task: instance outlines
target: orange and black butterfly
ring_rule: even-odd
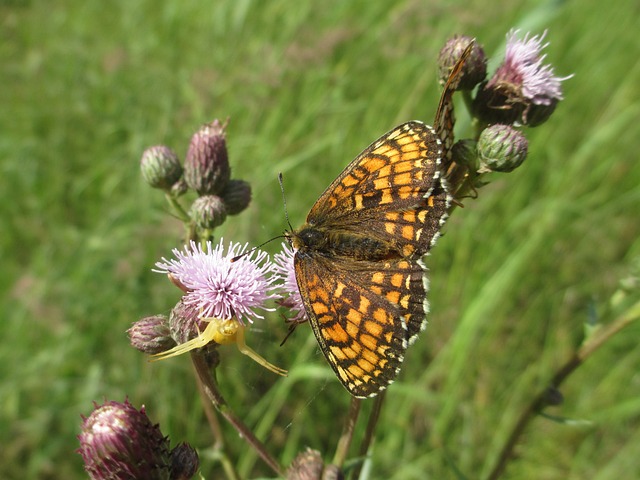
[[[463,64],[470,50],[470,45],[452,72],[443,92],[436,117],[436,129],[415,120],[398,126],[374,142],[354,159],[318,199],[307,216],[307,224],[287,235],[296,252],[294,262],[296,279],[311,326],[322,351],[342,384],[354,397],[373,397],[388,386],[398,374],[407,348],[426,325],[428,280],[423,258],[433,246],[446,219],[452,198],[449,192],[443,167],[452,139],[453,122],[451,100]]]

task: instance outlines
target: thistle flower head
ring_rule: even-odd
[[[193,242],[182,251],[176,249],[172,250],[175,258],[168,260],[164,257],[161,262],[157,262],[155,272],[169,274],[187,290],[182,300],[185,305],[197,307],[201,318],[215,318],[225,320],[235,317],[244,327],[244,322],[252,323],[256,319],[265,318],[258,311],[274,311],[265,305],[268,300],[280,298],[274,287],[275,277],[270,275],[274,268],[266,252],[257,249],[245,254],[248,244],[242,245],[230,242],[225,252],[222,239],[215,247],[208,241],[205,249]]]
[[[223,191],[230,177],[230,169],[226,144],[225,131],[226,124],[221,124],[217,119],[211,123],[205,125],[193,135],[185,160],[184,171],[184,176],[187,184],[201,195],[210,194],[218,194]]]
[[[482,131],[477,144],[477,151],[480,162],[480,173],[484,173],[494,171],[505,172],[509,172],[520,166],[526,158],[528,150],[528,141],[522,132],[509,125],[495,124]]]
[[[559,101],[563,99],[561,82],[571,77],[557,77],[551,64],[544,64],[545,56],[541,52],[549,43],[543,43],[546,32],[539,36],[530,37],[528,32],[522,40],[518,38],[519,30],[512,30],[507,35],[505,59],[493,76],[479,91],[474,104],[476,112],[486,123],[496,123],[511,124],[517,122],[531,126],[539,125],[548,119]]]
[[[238,214],[247,208],[251,201],[251,187],[249,183],[243,180],[235,179],[230,179],[221,195],[225,205],[226,209],[228,215],[236,215]]]
[[[295,276],[294,259],[295,252],[289,244],[283,242],[282,247],[282,251],[274,255],[274,270],[277,276],[281,279],[285,297],[277,302],[282,306],[289,309],[292,315],[290,321],[297,323],[302,323],[308,320],[304,305]]]
[[[199,229],[205,230],[209,229],[213,229],[221,225],[225,220],[227,216],[227,210],[223,201],[218,195],[203,195],[194,201],[189,211],[191,219]]]
[[[167,318],[161,314],[143,318],[135,322],[127,331],[132,346],[140,351],[150,354],[156,354],[173,347],[176,343],[170,333],[169,323]]]
[[[469,56],[465,62],[462,71],[456,90],[470,90],[486,79],[487,63],[486,56],[483,48],[479,44],[475,43]],[[447,41],[440,51],[438,59],[439,75],[440,84],[444,85],[449,77],[452,70],[469,44],[474,41],[473,37],[456,35]]]
[[[540,52],[550,44],[543,42],[546,31],[539,37],[535,36],[530,37],[528,32],[522,41],[518,37],[519,30],[511,30],[507,35],[505,59],[503,64],[496,73],[498,80],[502,76],[507,80],[511,78],[521,84],[522,95],[536,105],[550,105],[555,101],[563,99],[561,81],[568,79],[570,76],[562,78],[556,76],[550,64],[542,64],[546,56]]]
[[[168,147],[163,145],[157,145],[146,149],[142,155],[140,165],[142,177],[151,187],[162,189],[167,191],[171,189],[173,185],[181,179],[183,171],[182,166],[175,152]]]
[[[127,401],[123,403],[110,401],[101,406],[97,406],[88,418],[84,420],[79,438],[80,444],[78,451],[83,458],[89,477],[94,480],[142,478],[170,480],[170,447],[168,438],[164,436],[157,425],[152,424],[145,412],[144,407],[139,411]]]

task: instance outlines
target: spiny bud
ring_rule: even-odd
[[[251,200],[251,187],[249,183],[243,180],[239,180],[232,179],[228,183],[223,192],[222,197],[226,207],[227,215],[234,215],[238,214],[247,208]]]
[[[171,451],[170,458],[171,467],[170,468],[172,480],[186,480],[192,478],[197,473],[199,466],[199,459],[196,451],[188,443],[182,443],[178,445]]]
[[[464,64],[457,90],[470,90],[486,79],[487,66],[487,62],[485,53],[483,49],[479,44],[475,43],[467,59]],[[457,35],[449,39],[441,50],[438,58],[439,76],[441,84],[444,84],[449,77],[452,69],[456,64],[467,47],[474,39],[468,36],[459,36]]]
[[[525,136],[521,132],[510,126],[497,124],[489,127],[482,132],[478,141],[477,148],[481,166],[479,172],[481,173],[493,171],[505,172],[509,172],[520,166],[527,156],[528,146],[528,142]]]
[[[324,465],[320,452],[307,448],[305,451],[298,454],[287,471],[286,476],[286,480],[339,480],[344,479],[344,476],[338,467],[334,465]]]
[[[155,354],[160,353],[169,349],[176,345],[171,336],[167,317],[163,315],[157,315],[143,318],[133,323],[132,327],[127,330],[131,345],[138,350],[144,353],[151,354]]]
[[[216,195],[204,195],[195,200],[192,205],[189,213],[192,221],[201,229],[213,229],[220,225],[225,221],[227,214],[225,204],[221,198]]]
[[[140,165],[143,178],[151,187],[168,190],[181,178],[183,171],[182,167],[176,154],[168,147],[163,145],[159,145],[148,148],[143,152]]]
[[[199,320],[199,312],[197,308],[192,305],[187,305],[181,299],[172,310],[170,314],[169,324],[172,337],[177,344],[182,344],[198,336],[199,331],[203,331],[206,327],[206,323]]]
[[[225,135],[225,126],[215,119],[212,123],[205,125],[197,132],[193,136],[185,159],[184,176],[189,187],[197,191],[200,195],[217,194],[221,193],[229,180],[230,176],[230,170]]]
[[[139,411],[127,401],[123,403],[110,401],[99,407],[96,407],[89,417],[85,419],[79,436],[80,446],[78,452],[83,458],[89,477],[94,480],[148,479],[153,480],[171,480],[170,471],[170,463],[169,440],[161,432],[158,425],[153,425],[145,413],[144,407]]]

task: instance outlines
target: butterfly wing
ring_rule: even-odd
[[[338,378],[352,395],[358,397],[368,397],[376,395],[395,379],[399,371],[407,346],[411,343],[424,323],[426,290],[427,286],[423,269],[419,263],[406,260],[391,260],[380,264],[366,261],[334,262],[321,255],[297,252],[295,259],[296,277],[315,336],[321,349]]]
[[[451,70],[444,86],[436,113],[434,125],[436,131],[443,144],[444,170],[446,170],[451,162],[451,151],[454,141],[454,134],[453,130],[455,122],[453,99],[453,95],[460,82],[463,71],[464,64],[472,51],[475,44],[473,39],[467,46],[454,66]]]
[[[440,170],[441,154],[440,141],[432,128],[420,122],[413,121],[398,126],[374,142],[359,155],[325,191],[314,205],[307,218],[307,224],[333,231],[345,231],[355,234],[366,235],[393,246],[404,257],[419,257],[425,254],[434,243],[445,220],[451,198],[447,190],[446,182]]]

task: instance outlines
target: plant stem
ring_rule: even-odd
[[[262,442],[256,438],[252,431],[235,415],[218,389],[217,383],[210,373],[209,367],[202,355],[196,352],[192,352],[191,355],[192,362],[202,386],[202,390],[208,399],[249,445],[253,447],[266,464],[279,476],[284,477],[284,472],[278,463],[270,454]]]
[[[189,222],[189,216],[182,206],[175,197],[168,193],[165,193],[165,197],[168,202],[180,220],[184,222]]]
[[[585,340],[578,350],[556,372],[551,381],[551,386],[557,388],[592,354],[615,334],[640,317],[640,302],[637,302],[606,327],[601,329]],[[547,403],[547,386],[537,394],[521,414],[502,450],[495,466],[487,478],[491,480],[496,480],[501,476],[505,469],[519,438],[535,414],[543,409]]]
[[[364,437],[360,447],[359,456],[363,461],[354,468],[354,472],[351,478],[358,479],[369,450],[370,446],[373,441],[375,435],[375,431],[382,407],[386,394],[386,390],[384,390],[375,398],[373,407],[370,413]]]
[[[345,420],[342,433],[338,443],[332,464],[342,469],[352,442],[355,425],[360,411],[361,403],[361,399],[351,397],[349,412]]]
[[[200,376],[196,373],[196,378],[204,411],[208,422],[215,440],[213,445],[213,449],[224,469],[226,476],[229,480],[239,480],[240,478],[228,456],[225,451],[225,444],[224,437],[220,423],[215,411],[205,392]]]

